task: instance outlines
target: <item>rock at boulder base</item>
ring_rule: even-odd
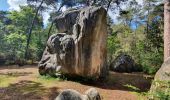
[[[65,90],[58,95],[55,100],[101,100],[101,98],[97,90],[93,88],[90,88],[90,89],[86,91],[84,95],[79,93],[78,91],[70,89]]]
[[[170,89],[170,58],[168,58],[162,65],[161,67],[156,74],[153,82],[150,89],[150,93],[153,95],[150,97],[152,100],[158,100],[156,96],[155,98],[155,95],[152,94],[160,93],[158,94],[162,93],[165,94],[163,95],[168,94],[166,95],[170,97],[170,93],[169,95]]]
[[[161,67],[156,74],[155,77],[156,80],[169,81],[170,81],[170,57],[168,60],[163,63]]]
[[[95,88],[91,88],[84,93],[88,96],[89,100],[101,100],[101,98],[99,93]]]
[[[110,69],[117,72],[131,72],[136,71],[135,66],[136,68],[135,63],[131,56],[123,54],[119,55],[112,63],[111,62]]]
[[[91,77],[95,78],[104,77],[108,74],[108,69],[106,63],[106,51],[107,28],[106,15],[106,11],[104,8],[100,7],[95,7],[91,6],[91,7],[84,8],[79,10],[75,10],[75,9],[67,11],[62,14],[55,19],[54,22],[59,33],[53,35],[48,39],[46,48],[44,52],[41,60],[39,63],[39,74],[44,75],[48,74],[54,77],[56,72],[63,74],[76,75],[77,75],[85,77]]]

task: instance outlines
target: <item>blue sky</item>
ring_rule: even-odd
[[[0,10],[6,10],[4,11],[9,10],[9,3],[8,5],[7,0],[0,0]]]
[[[15,10],[19,11],[20,9],[19,5],[20,7],[20,5],[24,6],[27,5],[27,0],[0,0],[0,10]],[[47,25],[48,21],[48,19],[50,16],[49,17],[49,12],[43,12],[43,21],[44,25]]]
[[[0,0],[0,10],[15,10],[19,11],[20,10],[19,5],[27,5],[27,0]],[[45,26],[46,26],[48,22],[48,18],[51,17],[49,15],[50,11],[46,11],[48,12],[43,12],[43,22]],[[120,11],[116,11],[117,13],[113,13],[109,11],[109,14],[113,20],[114,23],[118,23],[118,20],[116,19],[119,14],[118,13]],[[131,25],[132,29],[134,29],[136,25],[134,23]],[[136,1],[140,4],[142,4],[142,1],[144,0],[138,0]],[[126,8],[126,4],[125,6],[122,7],[125,8]],[[130,1],[132,0],[128,0]]]

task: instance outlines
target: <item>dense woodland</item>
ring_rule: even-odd
[[[143,0],[143,3],[141,4],[134,0],[70,0],[27,0],[28,6],[20,6],[20,10],[18,11],[13,10],[9,11],[0,11],[0,60],[2,64],[31,64],[36,62],[40,60],[48,38],[50,35],[56,33],[55,25],[53,25],[53,21],[55,17],[64,11],[63,8],[69,9],[77,8],[75,9],[80,9],[86,6],[92,6],[90,5],[99,6],[103,6],[107,10],[108,16],[108,38],[107,42],[108,52],[108,66],[119,54],[126,54],[131,56],[135,61],[138,66],[145,72],[149,74],[154,74],[160,67],[163,61],[163,17],[164,19],[163,10],[163,3],[158,0]],[[51,10],[49,22],[46,26],[43,22],[43,12]],[[115,16],[117,12],[117,18]]]

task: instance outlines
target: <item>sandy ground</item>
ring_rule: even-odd
[[[140,73],[122,73],[110,72],[110,74],[109,78],[107,82],[102,82],[98,81],[94,82],[77,82],[73,80],[63,80],[61,81],[53,79],[54,80],[44,80],[39,78],[38,70],[37,66],[26,66],[20,67],[16,66],[12,65],[14,66],[0,66],[0,77],[5,76],[11,76],[15,78],[8,79],[11,80],[8,86],[0,87],[0,100],[54,100],[54,99],[62,90],[67,89],[74,89],[82,93],[83,93],[88,89],[92,87],[97,89],[101,95],[103,100],[136,100],[140,99],[136,92],[135,94],[133,89],[132,88],[128,88],[127,85],[131,85],[139,89],[138,92],[147,92],[150,87],[152,76],[147,75]],[[2,83],[1,81],[0,84]]]

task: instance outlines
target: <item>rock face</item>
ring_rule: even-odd
[[[97,90],[93,88],[92,88],[88,90],[87,90],[84,95],[83,95],[78,92],[74,90],[70,89],[65,90],[58,95],[55,100],[101,100],[101,98]]]
[[[106,12],[104,8],[100,7],[89,7],[79,10],[75,10],[75,9],[67,11],[60,15],[61,16],[56,17],[55,22],[56,27],[59,33],[57,33],[51,36],[50,37],[47,42],[47,45],[41,60],[39,63],[39,73],[42,75],[50,74],[48,75],[54,76],[56,72],[65,74],[74,75],[78,75],[88,77],[94,77],[96,78],[101,77],[105,77],[108,73],[108,69],[106,65],[106,53],[107,55],[106,49],[107,29],[106,16]]]
[[[159,95],[158,94],[162,93],[164,98],[167,98],[167,100],[170,100],[168,99],[170,96],[169,92],[170,94],[170,58],[168,58],[162,65],[161,67],[156,74],[153,82],[151,86],[150,92],[152,95],[150,98],[154,100],[158,100],[157,98],[159,97],[155,95],[155,94]],[[163,98],[158,98],[161,99]]]
[[[88,100],[101,100],[101,97],[98,91],[94,88],[91,88],[85,92],[85,96],[86,94],[88,98]]]
[[[131,56],[123,54],[119,55],[112,63],[111,62],[110,69],[117,72],[132,72],[137,71],[137,68],[136,68],[134,60],[131,58]]]
[[[169,81],[170,81],[170,58],[168,58],[168,60],[163,63],[161,67],[156,74],[155,77],[156,80]]]

